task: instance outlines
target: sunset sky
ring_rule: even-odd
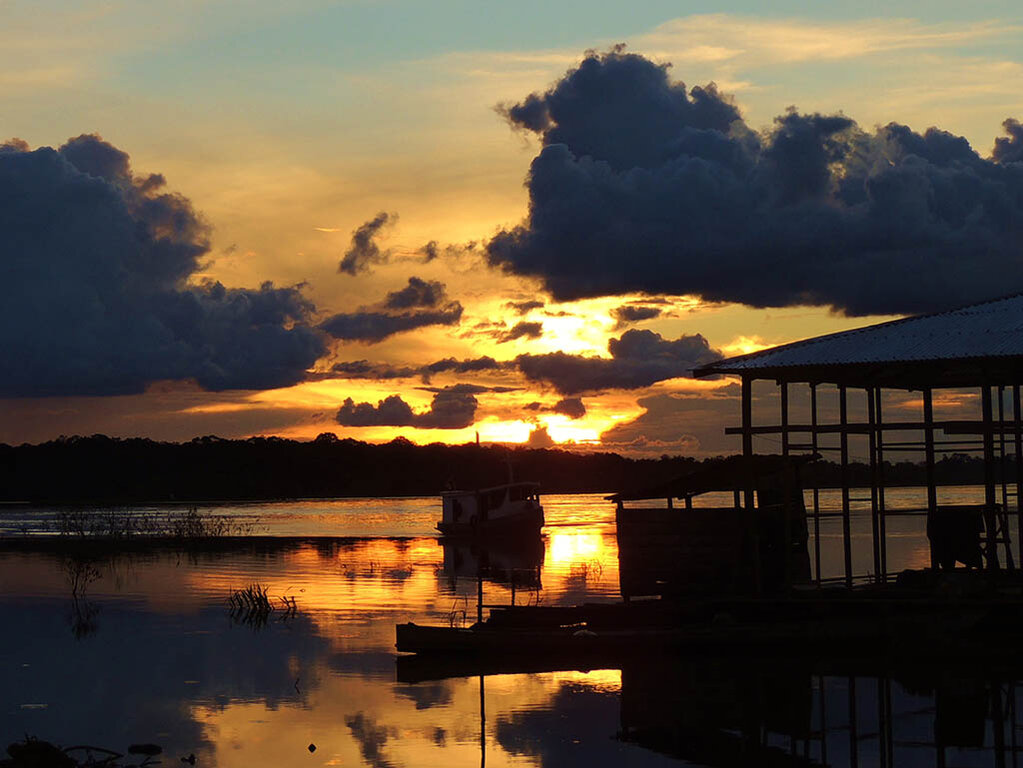
[[[1023,9],[1015,2],[772,3],[769,13],[756,3],[386,2],[55,2],[2,1],[0,44],[0,442],[19,443],[92,433],[183,441],[199,435],[314,437],[323,432],[375,442],[403,435],[414,442],[508,441],[645,455],[711,455],[735,450],[722,430],[740,418],[732,381],[693,381],[689,370],[711,360],[815,335],[1023,291],[1023,65]]]

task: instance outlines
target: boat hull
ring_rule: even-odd
[[[438,522],[437,528],[443,536],[453,538],[492,539],[537,538],[545,522],[542,507],[532,509],[492,518],[484,521],[460,522]]]

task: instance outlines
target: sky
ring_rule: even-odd
[[[0,443],[38,442],[76,433],[184,441],[200,435],[312,438],[324,432],[370,441],[513,442],[640,455],[715,455],[736,450],[722,430],[739,419],[734,381],[692,379],[694,366],[771,345],[1023,291],[1023,10],[1010,2],[773,3],[586,3],[350,2],[242,3],[193,0],[160,3],[0,1],[0,287]]]

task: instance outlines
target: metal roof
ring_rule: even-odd
[[[812,338],[712,363],[695,370],[694,375],[698,377],[720,374],[748,375],[754,378],[777,378],[781,380],[833,381],[851,380],[855,383],[903,385],[967,386],[986,383],[1018,383],[1023,366],[1023,293],[943,312],[905,318],[847,331]]]

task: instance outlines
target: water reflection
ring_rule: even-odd
[[[393,625],[409,621],[444,624],[457,603],[474,612],[480,573],[487,604],[533,601],[551,605],[618,600],[618,560],[610,506],[596,498],[570,498],[563,507],[546,502],[553,523],[540,549],[447,547],[427,537],[261,539],[191,550],[129,548],[83,559],[44,543],[0,551],[0,607],[7,631],[0,633],[0,746],[31,734],[63,744],[90,743],[115,747],[149,741],[164,745],[168,763],[194,752],[203,766],[356,765],[390,766],[477,765],[484,750],[487,765],[750,765],[971,765],[1010,764],[1016,742],[1017,669],[970,663],[951,668],[875,660],[784,659],[678,657],[639,659],[615,669],[550,669],[482,669],[403,662],[396,669]],[[294,597],[297,612],[285,622],[272,619],[257,626],[232,621],[227,596],[252,584],[263,585],[271,598]],[[385,516],[379,503],[359,514]],[[907,532],[905,552],[921,544]]]

